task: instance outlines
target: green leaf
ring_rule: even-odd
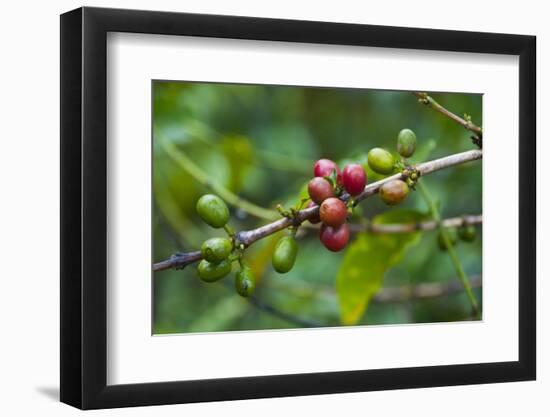
[[[336,288],[340,306],[341,322],[346,325],[356,324],[361,318],[366,310],[371,299],[381,288],[384,276],[387,270],[394,265],[400,262],[407,249],[418,243],[420,239],[420,232],[412,232],[410,233],[372,234],[364,233],[360,234],[347,250],[336,278]],[[427,216],[419,211],[398,209],[385,212],[375,217],[372,222],[378,224],[419,222]]]
[[[335,187],[337,186],[337,177],[338,177],[336,169],[333,169],[330,174],[328,178],[326,177],[324,178],[328,179],[332,186]]]

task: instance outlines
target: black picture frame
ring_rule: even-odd
[[[290,396],[532,380],[536,378],[536,148],[535,142],[536,76],[536,38],[532,36],[287,20],[147,11],[93,8],[84,7],[61,15],[61,354],[61,401],[79,408],[86,409]],[[519,60],[519,224],[519,361],[505,362],[266,376],[119,385],[107,386],[107,319],[106,306],[107,183],[106,40],[108,32],[122,32],[328,44],[517,55]]]

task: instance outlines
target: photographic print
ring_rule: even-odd
[[[246,17],[84,7],[62,14],[60,32],[61,140],[60,401],[84,409],[221,401],[535,380],[536,376],[536,37],[525,35]]]
[[[152,84],[153,216],[153,334],[169,334],[471,321],[482,319],[482,94],[216,83],[157,79]]]

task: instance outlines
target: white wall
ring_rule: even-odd
[[[0,408],[2,415],[24,415],[39,412],[43,415],[75,415],[77,411],[57,402],[58,384],[58,280],[59,264],[58,239],[59,119],[59,13],[81,6],[80,2],[66,0],[54,2],[4,2],[0,27],[2,85],[0,89],[0,171],[2,198],[0,221],[1,269],[0,318],[3,332],[0,347]],[[166,0],[88,1],[85,5],[320,20],[437,28],[534,34],[538,36],[538,82],[539,156],[550,151],[550,144],[541,140],[550,130],[541,121],[550,96],[549,83],[542,73],[549,73],[550,31],[543,2],[527,0],[510,4],[464,0],[449,4],[439,1],[331,2],[231,0],[171,1]],[[550,295],[550,285],[546,278],[550,269],[541,262],[539,266],[538,327],[539,377],[537,382],[336,395],[143,408],[99,412],[94,415],[214,415],[319,415],[350,413],[418,416],[511,415],[526,411],[525,415],[548,415],[550,408],[547,396],[550,391],[550,365],[545,353],[549,352],[550,332],[550,303],[542,303]],[[550,249],[548,217],[539,216],[539,259]],[[539,179],[539,213],[550,209],[546,188]]]

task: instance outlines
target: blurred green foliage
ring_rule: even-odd
[[[341,309],[341,316],[343,324],[356,324],[360,319],[371,299],[382,286],[384,276],[388,269],[400,262],[408,247],[418,243],[420,236],[420,232],[392,234],[374,234],[360,233],[347,249],[337,277],[336,285]],[[377,215],[372,220],[373,224],[394,223],[414,223],[424,220],[427,216],[418,210],[397,210],[393,209]]]
[[[411,161],[418,162],[472,149],[469,131],[420,104],[410,92],[395,91],[155,81],[153,85],[153,132],[154,262],[165,259],[175,252],[197,250],[205,239],[225,234],[206,225],[195,214],[195,202],[204,193],[225,189],[236,201],[228,201],[231,213],[230,226],[237,230],[249,230],[278,217],[274,207],[296,205],[307,193],[305,186],[312,176],[314,160],[324,157],[337,161],[341,166],[352,161],[366,164],[366,155],[371,148],[379,146],[395,152],[397,134],[403,128],[411,128],[418,137],[418,149]],[[447,282],[457,278],[449,257],[436,246],[436,231],[386,235],[354,234],[348,248],[339,253],[330,253],[319,243],[316,231],[304,230],[299,235],[299,252],[295,267],[288,274],[278,275],[271,266],[271,256],[275,243],[285,232],[281,232],[255,243],[246,251],[245,259],[258,279],[255,304],[235,294],[233,283],[234,274],[217,283],[207,284],[198,279],[195,265],[176,271],[157,272],[154,276],[153,334],[172,333],[295,328],[311,323],[323,326],[337,326],[343,324],[390,324],[468,320],[472,309],[464,292],[433,299],[392,303],[368,302],[380,288],[408,286],[426,282]],[[475,162],[438,172],[422,179],[437,201],[443,218],[482,212],[482,163]],[[396,209],[387,209],[376,196],[365,200],[354,213],[352,222],[411,222],[427,216],[427,207],[418,192],[412,192],[406,202]],[[469,114],[475,124],[482,125],[482,96],[473,94],[432,93],[433,97],[442,105],[459,115]],[[478,225],[478,238],[472,243],[460,243],[456,248],[466,273],[471,276],[480,274],[482,264],[481,229]],[[367,168],[369,183],[381,178]],[[481,304],[481,289],[475,289],[475,295]],[[269,306],[283,313],[275,315]]]

